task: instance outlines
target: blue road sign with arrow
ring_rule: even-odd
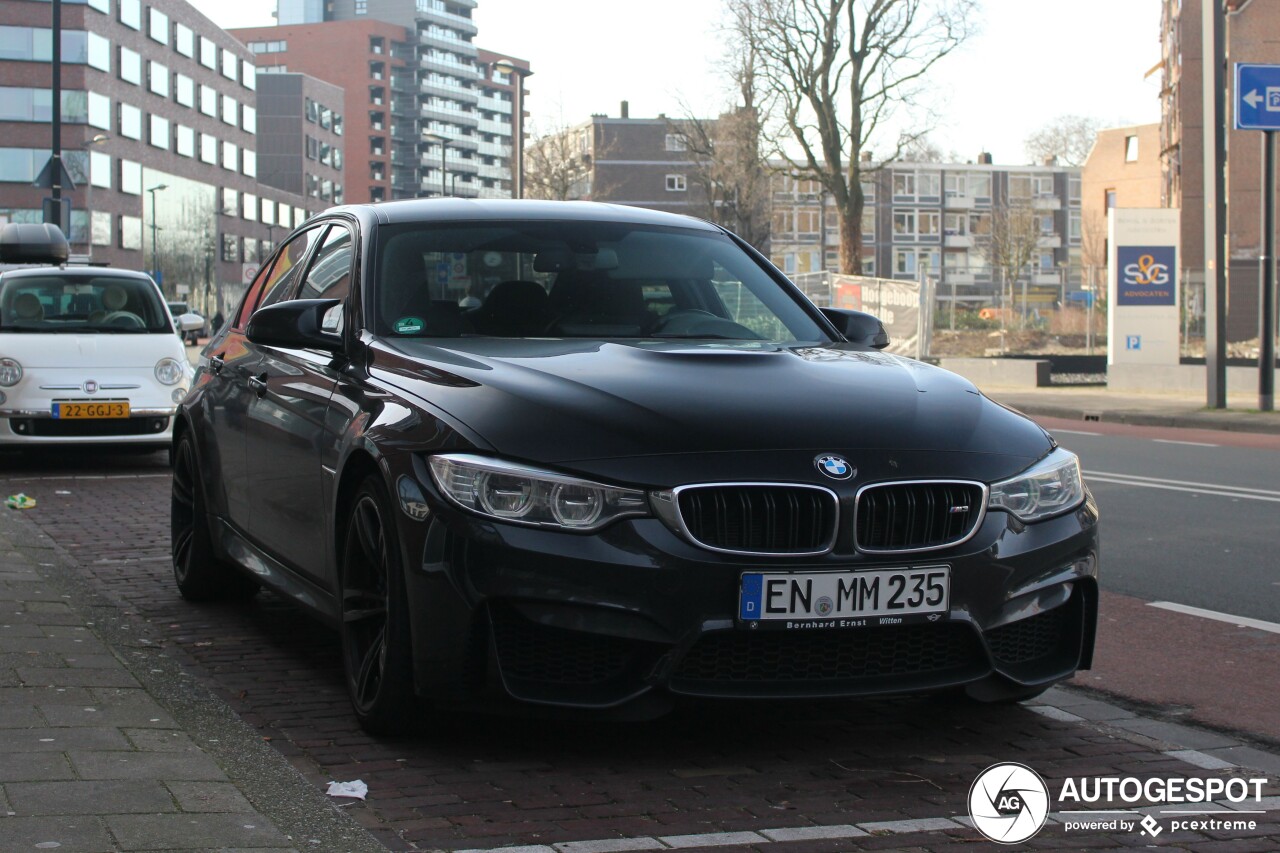
[[[1260,130],[1269,131],[1280,130],[1280,65],[1235,63],[1235,129]]]

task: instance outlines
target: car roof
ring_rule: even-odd
[[[94,278],[110,277],[151,280],[147,274],[136,271],[105,267],[84,267],[78,266],[70,267],[43,265],[0,270],[0,275],[6,278],[15,277],[46,276],[54,274],[64,276]]]
[[[371,215],[381,224],[441,221],[558,221],[609,222],[689,228],[714,232],[721,229],[706,221],[690,216],[623,205],[578,201],[490,199],[433,198],[390,201],[373,204],[346,205],[328,210],[325,215],[348,213],[356,215]]]

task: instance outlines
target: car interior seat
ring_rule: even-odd
[[[508,280],[494,286],[481,306],[467,314],[478,333],[503,337],[530,337],[544,335],[551,320],[546,289],[535,282],[526,280]]]
[[[13,309],[17,319],[24,322],[41,322],[44,318],[44,312],[43,305],[35,294],[29,292],[20,294],[14,299]]]
[[[555,320],[551,328],[557,333],[572,336],[606,336],[635,337],[644,334],[655,317],[647,308],[639,281],[613,280],[605,273],[593,271],[566,270],[558,275],[550,295]]]

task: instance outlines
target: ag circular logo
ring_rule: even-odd
[[[1009,762],[993,765],[985,770],[975,779],[969,794],[969,812],[976,828],[991,841],[1003,844],[1013,844],[1025,841],[1036,835],[1045,823],[1050,807],[1050,798],[1046,784],[1037,772],[1022,764]]]
[[[840,480],[846,480],[850,478],[856,473],[856,469],[840,456],[826,454],[815,457],[815,465],[820,472],[833,479]]]

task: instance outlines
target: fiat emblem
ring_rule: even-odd
[[[840,480],[848,480],[856,474],[856,469],[844,458],[836,455],[824,454],[815,458],[815,465],[820,472],[833,479]]]
[[[98,390],[98,383],[94,380],[88,380],[84,382],[82,387],[85,393],[90,394],[95,394]]]

